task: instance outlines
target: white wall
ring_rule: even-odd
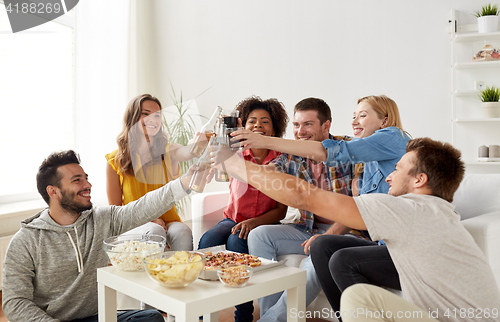
[[[117,149],[116,138],[121,130],[124,111],[129,100],[128,87],[128,76],[129,72],[127,59],[128,29],[128,9],[127,2],[122,0],[109,0],[105,2],[94,0],[80,2],[77,7],[76,58],[76,115],[77,131],[76,150],[80,155],[82,162],[82,166],[89,176],[89,181],[93,184],[92,191],[92,200],[95,205],[107,205],[105,185],[105,169],[106,163],[105,154]]]
[[[470,0],[442,1],[426,0],[420,1],[378,0],[333,1],[329,0],[307,1],[170,1],[148,1],[156,42],[147,48],[155,52],[150,63],[155,65],[154,77],[156,81],[152,88],[159,96],[168,97],[170,80],[188,96],[195,96],[210,86],[209,91],[198,99],[198,106],[207,113],[217,105],[230,108],[242,99],[251,95],[259,95],[264,98],[275,97],[284,102],[290,112],[300,99],[311,96],[321,97],[330,105],[334,113],[332,132],[351,134],[350,120],[358,98],[371,94],[386,94],[397,102],[400,108],[404,126],[414,137],[429,136],[440,140],[451,141],[450,102],[451,81],[450,36],[446,31],[451,8],[472,12],[480,5]],[[474,16],[463,16],[470,23],[474,22]]]
[[[196,100],[201,112],[208,116],[217,105],[229,108],[250,95],[258,95],[264,98],[275,97],[284,103],[291,114],[294,104],[303,98],[312,96],[323,98],[333,110],[332,134],[351,134],[350,120],[358,98],[372,94],[386,94],[399,104],[404,127],[415,137],[428,136],[438,140],[451,141],[451,59],[450,36],[447,31],[451,8],[460,10],[459,23],[475,23],[472,13],[483,3],[467,0],[426,0],[412,1],[390,0],[323,0],[305,1],[279,0],[269,1],[263,0],[243,1],[225,0],[203,1],[148,0],[136,2],[141,13],[139,45],[141,61],[141,90],[159,97],[165,107],[171,103],[170,80],[177,92],[182,91],[184,99],[191,98],[210,88]],[[115,139],[121,126],[121,120],[125,106],[131,94],[126,99],[127,69],[115,59],[124,47],[109,43],[123,36],[125,24],[105,22],[106,15],[92,10],[83,11],[86,5],[95,1],[79,2],[80,17],[85,16],[92,25],[92,30],[80,29],[79,33],[87,39],[88,45],[80,55],[81,73],[93,73],[105,86],[88,83],[79,86],[79,122],[85,121],[79,132],[79,149],[90,166],[89,172],[94,179],[93,200],[105,200],[104,177],[104,154],[115,148]],[[124,15],[124,5],[114,0],[113,17]],[[286,137],[292,135],[290,125]]]

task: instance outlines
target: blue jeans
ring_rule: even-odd
[[[198,249],[206,248],[219,245],[226,245],[226,249],[232,251],[242,253],[248,253],[248,247],[247,240],[239,238],[239,231],[234,236],[231,232],[231,230],[237,223],[228,218],[225,218],[216,225],[204,233],[200,239]],[[235,317],[235,322],[253,322],[253,313],[254,309],[252,300],[250,301],[236,306]]]
[[[220,245],[226,245],[226,249],[232,251],[242,253],[248,253],[248,247],[247,240],[239,238],[239,232],[235,235],[232,234],[231,230],[237,223],[231,219],[225,218],[203,234],[199,242],[199,249]]]
[[[117,322],[163,322],[165,321],[161,313],[156,310],[133,310],[117,313]],[[98,314],[90,317],[84,318],[82,319],[72,320],[72,322],[98,322]]]
[[[296,254],[305,255],[303,246],[300,245],[312,236],[310,233],[296,229],[293,225],[265,225],[257,227],[250,232],[248,238],[248,242],[250,254],[267,259],[276,260],[278,256],[292,254]],[[258,300],[260,309],[260,321],[287,321],[287,291],[273,294],[265,297]],[[310,258],[309,256],[305,261],[302,268],[307,271],[306,294],[306,308],[315,299],[321,290],[321,286],[318,279]],[[320,225],[319,233],[323,233],[330,225]]]

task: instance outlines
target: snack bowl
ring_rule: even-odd
[[[169,251],[145,257],[143,261],[147,273],[151,279],[161,285],[172,288],[178,288],[185,287],[195,281],[203,270],[204,269],[206,258],[204,253],[192,251]]]
[[[127,235],[115,236],[107,238],[103,241],[103,248],[107,255],[109,260],[113,266],[121,270],[128,271],[141,271],[144,269],[143,258],[150,255],[163,252],[167,242],[163,236],[155,235],[137,235],[131,234]]]
[[[225,286],[230,287],[241,287],[245,286],[252,275],[253,271],[251,267],[246,265],[241,265],[237,266],[231,266],[223,268],[217,268],[217,274],[219,279]]]

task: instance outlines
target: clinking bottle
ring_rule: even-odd
[[[195,192],[201,193],[204,189],[207,182],[207,177],[210,171],[211,167],[211,159],[210,154],[211,146],[216,145],[216,137],[211,137],[209,142],[206,147],[204,152],[198,160],[197,163],[199,170],[195,171],[192,177],[189,185],[189,189]]]
[[[191,149],[190,153],[196,157],[200,158],[205,151],[211,137],[215,136],[215,126],[217,121],[222,114],[222,107],[218,106],[206,124],[204,124],[200,131],[200,135],[198,136]]]
[[[219,146],[224,146],[229,148],[229,143],[230,145],[229,139],[226,133],[227,133],[227,124],[222,121],[222,118],[219,122],[218,126],[217,135],[217,139],[216,139]],[[215,180],[218,182],[229,182],[230,180],[230,175],[222,170],[216,169],[215,172]]]

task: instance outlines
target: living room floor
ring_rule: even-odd
[[[234,308],[229,308],[219,312],[219,322],[230,322],[234,321]],[[254,314],[254,318],[253,320],[254,322],[258,320],[260,312],[257,301],[255,299],[254,304],[255,309]],[[8,322],[8,319],[4,316],[3,310],[4,309],[0,310],[0,322]],[[307,319],[307,322],[326,322],[326,320],[313,318],[315,319]],[[0,290],[0,302],[1,300],[2,293]]]

